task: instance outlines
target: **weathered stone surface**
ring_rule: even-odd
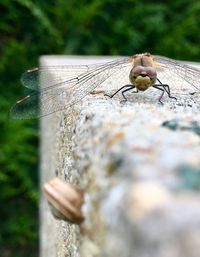
[[[41,257],[65,256],[96,257],[149,257],[153,256],[166,257],[198,257],[200,250],[200,196],[199,192],[200,184],[200,137],[198,133],[198,126],[191,130],[191,124],[198,124],[200,118],[198,94],[194,96],[195,101],[181,105],[166,97],[164,107],[157,104],[155,95],[148,95],[148,92],[128,95],[129,101],[124,104],[120,103],[119,99],[108,99],[101,93],[88,95],[82,102],[69,110],[46,117],[42,119],[42,173],[41,184],[55,176],[79,186],[85,193],[85,202],[83,206],[85,221],[81,227],[56,220],[52,217],[45,199],[41,201]],[[77,59],[44,58],[40,61],[44,64],[58,64],[70,62]],[[178,122],[175,130],[163,125],[167,121]],[[78,58],[79,63],[88,60]],[[89,59],[90,63],[95,61]]]

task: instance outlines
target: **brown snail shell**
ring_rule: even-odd
[[[52,214],[53,214],[55,218],[67,221],[71,223],[78,224],[82,223],[84,219],[81,208],[83,204],[84,200],[84,195],[83,193],[78,187],[71,184],[63,181],[57,178],[54,178],[44,185],[44,191],[51,208]]]

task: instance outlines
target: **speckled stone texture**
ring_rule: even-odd
[[[81,102],[69,110],[42,118],[41,125],[42,131],[41,158],[41,185],[51,178],[57,176],[62,179],[77,185],[85,192],[85,202],[83,206],[85,221],[81,227],[53,219],[43,195],[41,202],[41,257],[114,257],[118,256],[123,257],[200,257],[200,247],[200,131],[199,95],[192,96],[190,102],[180,101],[164,98],[164,106],[158,105],[156,95],[148,95],[148,92],[137,94],[127,94],[129,101],[121,104],[119,98],[111,99],[105,97],[100,89],[99,93],[89,95]],[[42,57],[41,63],[48,65],[64,64],[74,62],[96,63],[97,58],[51,57]]]

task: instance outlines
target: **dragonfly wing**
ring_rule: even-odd
[[[158,72],[158,76],[161,81],[162,79],[162,83],[168,84],[171,88],[172,91],[176,91],[180,93],[186,91],[184,92],[189,92],[193,91],[200,92],[200,69],[199,69],[195,67],[166,57],[160,56],[155,56],[154,60],[156,64]]]
[[[39,117],[40,110],[39,103],[39,92],[35,92],[17,101],[12,107],[10,111],[11,117],[15,119],[26,119],[35,118]]]
[[[93,68],[93,65],[87,66],[89,65],[62,65],[60,66],[40,66],[39,68],[35,68],[29,69],[23,73],[20,80],[21,80],[22,85],[26,87],[35,91],[39,91],[40,89],[40,84],[42,84],[42,88],[46,88],[63,82],[69,80],[70,78],[77,77]]]
[[[43,116],[62,110],[69,108],[88,94],[94,89],[101,84],[107,79],[117,72],[123,72],[127,67],[129,59],[127,58],[124,58],[111,62],[98,65],[92,66],[87,71],[76,77],[69,79],[60,82],[55,85],[53,84],[37,92],[34,92],[16,103],[11,110],[11,114],[14,118],[21,119],[33,118]]]

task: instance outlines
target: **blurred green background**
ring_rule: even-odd
[[[200,61],[200,1],[168,0],[164,1],[116,0],[94,0],[90,1],[82,0],[33,1],[27,0],[1,0],[0,5],[0,79],[1,86],[0,103],[0,186],[1,190],[0,199],[1,204],[0,221],[0,256],[5,257],[15,256],[24,257],[38,256],[38,166],[39,161],[38,154],[38,120],[20,121],[11,120],[9,116],[9,109],[16,99],[25,94],[25,89],[21,87],[19,78],[21,73],[29,67],[36,66],[40,55],[49,54],[101,55],[130,55],[141,52],[149,52],[183,60]]]

